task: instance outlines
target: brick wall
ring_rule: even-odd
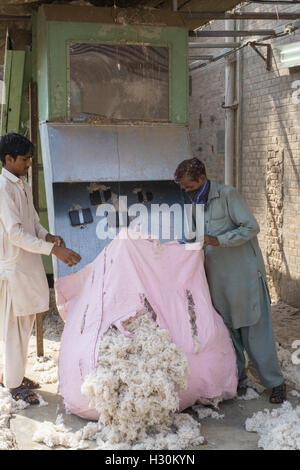
[[[292,103],[293,82],[300,79],[300,69],[286,69],[280,64],[277,46],[300,40],[300,30],[296,33],[286,37],[269,41],[272,46],[272,70],[268,72],[264,62],[249,46],[243,49],[242,57],[243,67],[242,83],[243,95],[241,104],[242,116],[241,190],[260,225],[259,241],[265,258],[273,300],[281,299],[295,306],[300,306],[300,111],[300,104]],[[225,113],[221,106],[224,99],[225,76],[224,59],[192,73],[192,86],[190,126],[191,141],[194,155],[206,162],[209,177],[224,183],[224,152],[217,152],[217,132],[225,127]],[[284,30],[284,25],[291,21],[244,21],[243,29],[274,29],[278,32]],[[274,6],[263,5],[259,7],[247,6],[243,10],[266,11],[276,11]],[[298,6],[277,7],[279,11],[300,11]],[[224,23],[220,20],[209,26],[210,29],[224,29]],[[263,47],[262,53],[267,54]],[[206,54],[208,50],[200,52]]]

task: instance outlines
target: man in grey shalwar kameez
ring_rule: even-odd
[[[215,308],[221,315],[231,334],[232,340],[236,350],[239,380],[240,385],[246,377],[244,349],[257,372],[263,385],[268,388],[272,388],[272,393],[270,399],[271,403],[281,403],[286,397],[286,390],[281,371],[279,366],[273,334],[271,318],[270,301],[263,258],[258,242],[257,237],[259,226],[242,196],[235,188],[210,181],[206,178],[205,165],[196,158],[183,161],[178,167],[175,173],[175,180],[186,192],[194,204],[205,204],[204,218],[205,230],[204,244],[205,256],[205,267],[212,300]]]

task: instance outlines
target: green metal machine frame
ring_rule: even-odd
[[[23,51],[6,50],[5,69],[5,90],[6,96],[5,103],[2,108],[1,134],[13,130],[25,135],[29,135],[29,110],[28,87],[31,80],[37,83],[38,89],[38,121],[68,121],[69,115],[69,44],[74,43],[85,43],[131,45],[166,46],[169,50],[169,117],[170,123],[187,125],[189,120],[189,88],[188,65],[188,32],[186,28],[175,26],[163,26],[131,24],[110,24],[103,22],[76,21],[70,20],[60,20],[59,7],[47,5],[39,8],[38,12],[32,15],[32,49],[28,47]],[[48,224],[44,179],[40,145],[38,149],[39,190],[39,213],[42,224],[47,228]],[[50,257],[45,257],[44,262],[47,273],[52,273],[52,263]],[[95,8],[98,12],[103,9]]]

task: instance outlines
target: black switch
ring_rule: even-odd
[[[71,219],[71,225],[74,226],[80,225],[79,211],[77,210],[73,210],[75,211],[69,211],[70,221]]]
[[[75,226],[92,223],[93,221],[93,217],[90,209],[88,208],[86,209],[69,211],[69,215],[71,222],[71,226]]]
[[[84,223],[89,224],[89,223],[93,223],[93,217],[91,211],[91,209],[89,208],[85,208],[87,209],[82,209],[82,211]]]

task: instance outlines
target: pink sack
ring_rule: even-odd
[[[211,398],[220,397],[228,400],[236,395],[237,383],[236,357],[229,333],[221,317],[213,308],[204,269],[204,251],[191,251],[176,241],[157,246],[153,241],[142,239],[116,238],[99,254],[95,260],[80,271],[60,279],[55,284],[58,308],[61,316],[66,322],[62,337],[59,361],[59,390],[64,399],[64,404],[69,411],[87,419],[98,419],[98,411],[89,407],[89,399],[81,393],[81,386],[87,374],[96,368],[101,339],[110,326],[114,325],[125,333],[122,323],[130,317],[141,311],[145,311],[145,298],[156,314],[159,327],[170,330],[173,342],[186,353],[189,365],[188,388],[180,393],[180,410],[184,409],[192,405],[200,398]],[[191,307],[195,314],[194,339],[191,323]]]

